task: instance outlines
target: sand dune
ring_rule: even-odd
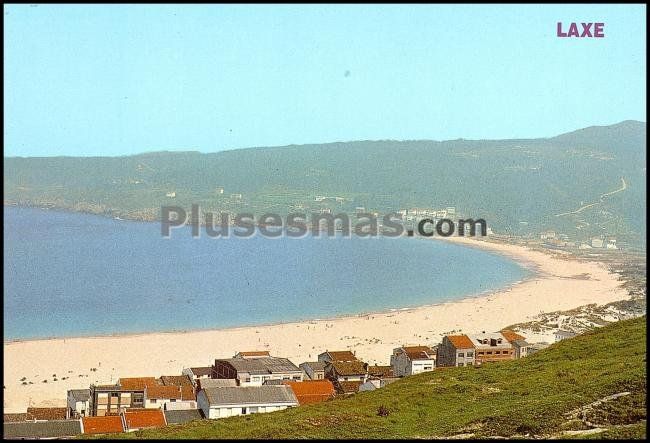
[[[529,320],[543,312],[570,309],[590,303],[602,304],[627,298],[627,293],[619,287],[619,281],[600,264],[566,260],[556,256],[518,246],[481,242],[469,239],[456,238],[452,241],[483,248],[506,255],[535,270],[535,277],[496,292],[453,302],[402,310],[296,323],[205,331],[144,334],[104,337],[57,339],[4,343],[4,412],[21,412],[29,406],[65,406],[66,390],[73,388],[87,388],[90,383],[108,383],[126,376],[154,376],[178,374],[183,367],[211,365],[215,358],[232,356],[238,350],[269,350],[272,355],[288,357],[296,364],[316,358],[324,350],[352,349],[362,359],[370,363],[387,364],[393,347],[403,344],[434,344],[440,341],[442,334],[454,331],[470,332],[499,329],[510,324]]]

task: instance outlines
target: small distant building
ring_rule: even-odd
[[[82,420],[83,434],[107,434],[124,432],[123,419],[121,415],[107,415],[109,416],[83,417]]]
[[[141,429],[156,428],[166,426],[165,414],[159,409],[133,409],[125,411],[121,414],[125,431],[130,432],[136,431]]]
[[[88,415],[89,411],[89,407],[90,389],[73,389],[67,391],[67,418],[79,418]]]
[[[215,419],[233,416],[272,412],[298,406],[298,401],[290,386],[241,386],[237,387],[231,387],[209,388],[201,390],[198,394],[198,401],[199,407],[206,418]]]
[[[591,244],[592,248],[602,248],[604,247],[604,243],[603,239],[599,238],[592,238],[591,240]]]
[[[437,349],[437,365],[441,367],[468,366],[473,366],[475,362],[475,346],[472,340],[466,335],[449,335],[444,337],[442,342]]]
[[[541,240],[545,240],[556,239],[556,232],[554,231],[545,231],[541,233],[540,234],[540,238]]]
[[[144,407],[148,409],[196,409],[197,407],[193,386],[172,386],[174,385],[165,386],[153,385],[146,388],[145,393],[145,403]]]
[[[296,382],[284,381],[283,383],[291,388],[295,395],[300,405],[317,403],[326,401],[334,397],[335,393],[335,388],[331,381],[326,379],[324,380],[309,380],[301,382]]]
[[[216,187],[215,189],[215,193],[218,195],[223,195],[224,193],[224,188],[222,187]]]
[[[261,386],[267,380],[277,379],[281,380],[302,381],[303,377],[302,370],[286,358],[261,356],[254,358],[246,358],[216,359],[214,364],[211,378],[220,379],[236,379],[239,386]]]
[[[174,192],[168,192],[167,194],[166,192],[166,197],[170,198],[174,198],[176,197],[176,193]]]
[[[345,351],[326,351],[318,355],[318,362],[330,363],[334,361],[351,362],[355,361],[359,361],[356,356],[352,351],[347,350]]]
[[[242,194],[240,193],[233,193],[235,194],[231,194],[230,198],[232,199],[230,200],[236,200],[238,201],[242,199]]]
[[[190,379],[193,385],[196,386],[197,380],[202,379],[210,378],[212,370],[212,366],[208,366],[204,367],[200,367],[186,368],[182,370],[182,374],[187,375]]]
[[[393,350],[390,360],[394,375],[397,377],[401,377],[434,370],[436,366],[436,350],[428,346],[402,346]]]
[[[3,438],[8,440],[37,439],[47,439],[70,438],[82,434],[80,420],[50,420],[48,421],[32,421],[3,423]]]
[[[558,342],[565,339],[574,337],[579,334],[570,331],[562,330],[559,330],[554,333],[555,338],[555,342]]]
[[[300,364],[299,366],[303,371],[309,380],[323,380],[325,377],[325,365],[327,364],[321,361],[315,362],[305,362]]]

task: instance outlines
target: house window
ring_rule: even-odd
[[[250,377],[246,377],[244,381],[247,383],[251,382],[251,378]],[[253,377],[253,381],[259,381],[259,377]]]
[[[293,380],[298,380],[298,382],[301,378],[302,377],[298,375],[294,375],[296,376],[293,376]]]
[[[115,398],[119,397],[119,393],[115,392],[112,392],[111,395],[112,398]]]
[[[247,409],[248,408],[245,407],[241,408],[242,412],[242,415],[245,415],[247,413]]]
[[[288,376],[283,376],[282,379],[285,380],[290,380],[290,377]]]
[[[176,399],[170,399],[170,402],[176,402]]]
[[[323,374],[318,373],[316,378],[319,379],[323,379]]]
[[[462,363],[458,363],[458,366],[462,366],[461,367],[465,365],[465,364],[461,362]]]
[[[487,355],[492,355],[492,351],[487,351]]]
[[[474,353],[472,352],[467,352],[467,357],[471,357],[470,358],[474,356]]]
[[[495,351],[495,354],[498,355],[502,352],[499,351]]]
[[[464,356],[464,353],[458,353],[458,357],[461,358],[465,357]]]
[[[154,404],[157,403],[157,399],[153,398],[154,399],[150,399],[150,402]]]

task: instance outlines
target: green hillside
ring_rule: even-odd
[[[524,234],[552,228],[580,239],[603,233],[618,235],[620,244],[625,241],[640,243],[645,237],[646,123],[627,121],[612,126],[587,128],[552,138],[511,140],[393,141],[363,141],[294,146],[241,149],[208,154],[193,152],[157,152],[125,157],[92,157],[4,158],[4,204],[44,206],[151,220],[159,218],[161,205],[177,204],[188,209],[192,203],[198,203],[206,210],[289,213],[297,206],[307,211],[327,206],[334,211],[352,211],[359,206],[383,212],[412,207],[456,207],[463,215],[484,218],[496,232]],[[345,201],[316,203],[315,196],[339,196]],[[592,203],[597,203],[577,213],[558,216]],[[627,185],[624,191],[611,193],[621,187],[622,177]],[[173,191],[176,198],[166,197]],[[232,195],[241,193],[241,200]]]
[[[587,435],[591,438],[642,438],[646,432],[646,317],[619,322],[554,345],[525,359],[501,363],[487,364],[482,367],[450,368],[405,378],[380,390],[356,394],[351,397],[275,413],[246,416],[211,421],[205,420],[158,429],[118,435],[123,438],[430,438],[471,434],[475,437],[559,436],[566,431],[586,430],[597,426],[605,431]],[[583,407],[608,396],[625,392],[630,393],[589,408]],[[585,414],[571,419],[571,412],[584,408]],[[378,415],[379,408],[386,408],[388,415]],[[588,426],[581,418],[593,424]]]

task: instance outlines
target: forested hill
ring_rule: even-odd
[[[295,209],[313,210],[328,206],[334,211],[351,211],[360,206],[379,211],[416,207],[442,208],[453,205],[464,215],[485,218],[495,231],[525,234],[551,228],[578,237],[605,233],[641,243],[645,237],[646,122],[625,121],[611,126],[593,126],[551,138],[502,140],[398,141],[359,141],[295,146],[247,148],[206,154],[197,152],[156,152],[124,157],[84,157],[4,158],[4,204],[34,205],[70,209],[138,219],[157,219],[161,205],[172,204],[183,206],[198,203],[205,209],[289,212]],[[331,200],[316,201],[318,196],[340,197],[339,201]]]

